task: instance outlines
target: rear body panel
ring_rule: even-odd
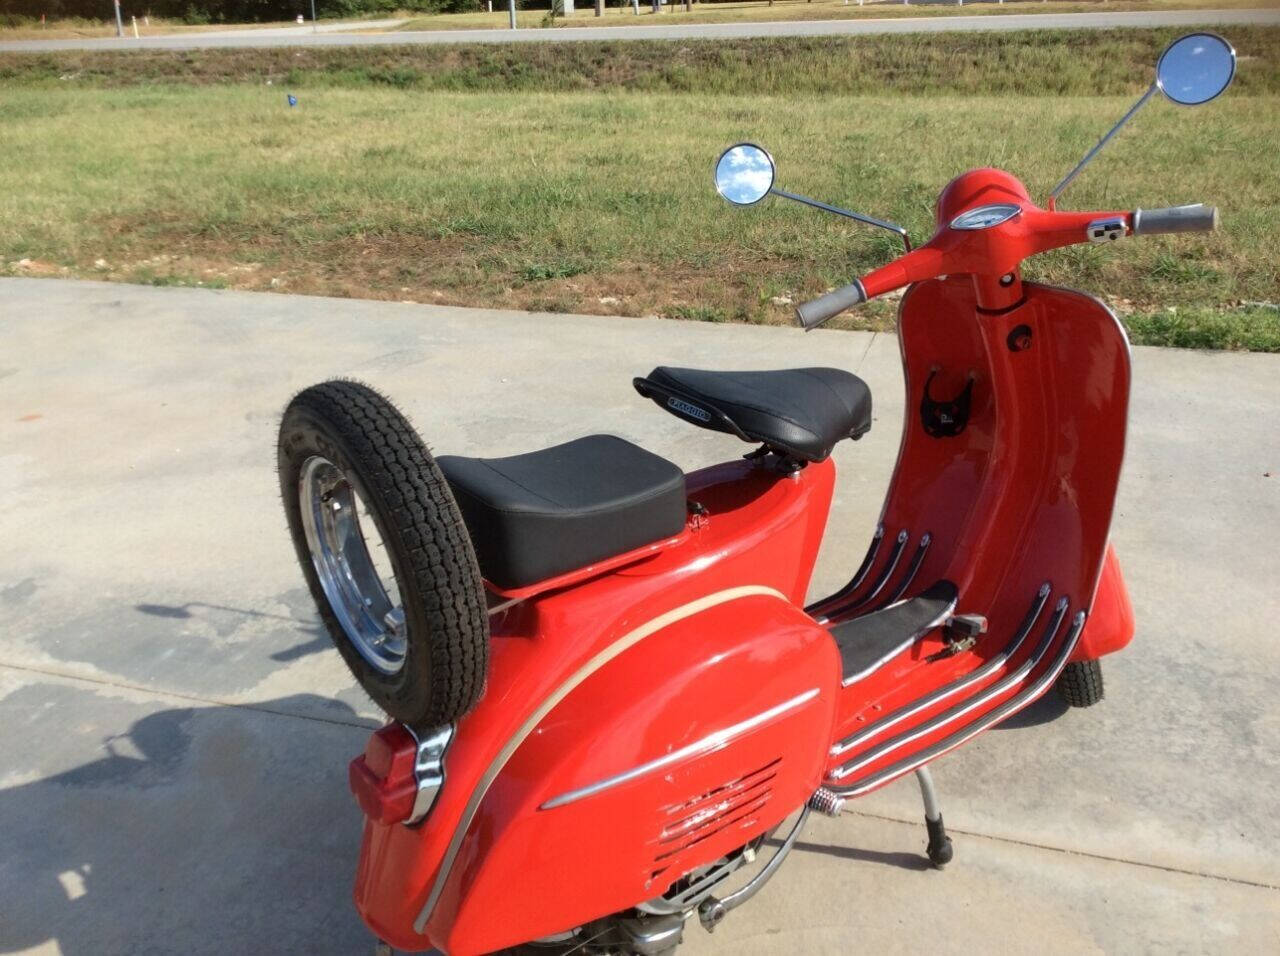
[[[416,827],[367,822],[354,892],[358,909],[370,928],[399,949],[441,947],[452,953],[480,952],[507,943],[565,930],[570,910],[551,907],[551,895],[585,917],[609,911],[592,908],[634,893],[625,906],[662,893],[681,874],[675,869],[709,863],[723,853],[727,837],[709,839],[677,855],[659,875],[652,846],[636,844],[633,864],[620,869],[628,883],[602,883],[600,874],[619,864],[616,845],[593,847],[571,836],[575,826],[598,827],[622,799],[634,808],[635,826],[653,826],[663,809],[724,783],[738,770],[751,771],[777,756],[780,727],[820,752],[826,745],[839,674],[830,638],[800,612],[829,508],[835,469],[829,460],[787,477],[748,461],[721,465],[688,476],[689,497],[705,506],[709,516],[671,548],[567,589],[543,593],[495,615],[488,689],[478,706],[461,721],[445,762],[446,781],[428,820]],[[736,739],[704,767],[676,767],[569,806],[540,812],[541,803],[587,782],[663,756],[817,687],[819,695]],[[771,783],[771,799],[735,831],[737,846],[771,827],[802,803],[820,775],[819,756],[790,757]],[[575,865],[582,881],[547,885],[533,907],[508,898],[537,886],[528,856],[514,855],[498,843],[509,838],[525,848],[560,846],[570,856],[548,860],[558,872]],[[484,913],[510,906],[508,923],[500,928]],[[668,715],[671,685],[685,688]],[[761,684],[775,688],[776,701],[755,693]],[[666,651],[649,657],[654,640]],[[586,718],[586,700],[598,711]]]
[[[662,894],[677,878],[736,849],[776,825],[807,800],[820,783],[832,724],[839,671],[838,656],[827,633],[792,604],[770,594],[753,594],[723,602],[666,627],[600,668],[559,704],[517,750],[481,805],[471,827],[486,840],[487,852],[457,861],[430,927],[449,953],[488,951],[554,931],[565,930]]]

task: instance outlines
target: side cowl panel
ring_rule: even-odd
[[[834,468],[830,460],[810,465],[796,475],[782,475],[756,462],[739,460],[687,475],[688,496],[703,507],[679,542],[637,563],[520,601],[491,616],[491,654],[486,693],[474,710],[461,719],[444,761],[445,781],[428,818],[419,825],[385,824],[367,818],[353,893],[357,909],[372,932],[398,949],[412,952],[442,947],[451,936],[451,914],[459,904],[444,899],[445,891],[458,892],[453,867],[466,866],[479,849],[473,824],[508,762],[568,695],[615,657],[646,646],[651,638],[685,618],[696,618],[716,606],[763,594],[798,605],[804,598],[832,495]],[[582,739],[598,739],[595,721],[577,730]],[[745,697],[754,691],[745,683],[738,691]],[[525,884],[537,875],[524,873]]]
[[[840,677],[839,656],[828,633],[782,597],[756,594],[715,605],[663,628],[600,667],[551,710],[513,755],[482,801],[431,921],[429,935],[452,954],[480,953],[565,930],[663,894],[676,880],[770,830],[809,798],[823,774]]]

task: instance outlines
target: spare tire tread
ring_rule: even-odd
[[[481,575],[465,526],[446,480],[417,432],[392,402],[361,382],[336,380],[309,387],[291,400],[282,422],[280,458],[282,488],[298,555],[331,634],[362,687],[391,715],[416,728],[430,728],[453,722],[473,706],[483,691],[488,662],[488,626]],[[427,680],[430,686],[400,689],[367,666],[331,613],[315,575],[300,518],[296,486],[299,464],[286,451],[286,433],[295,418],[306,418],[330,434],[350,457],[355,476],[369,493],[368,505],[376,510],[397,574],[409,624],[409,650],[405,664],[407,682]],[[426,618],[427,634],[416,633],[409,607],[415,600]]]

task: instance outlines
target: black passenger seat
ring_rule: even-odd
[[[442,456],[438,460],[463,514],[484,577],[499,588],[517,589],[677,534],[684,528],[687,512],[684,475],[676,465],[623,439],[607,435],[592,435],[552,447],[516,456],[488,459]]]

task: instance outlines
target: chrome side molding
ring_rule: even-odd
[[[590,784],[558,795],[540,805],[539,810],[549,810],[592,796],[639,777],[662,769],[672,764],[721,749],[729,743],[747,733],[816,698],[820,689],[815,687],[731,726],[723,728],[679,749]]]

